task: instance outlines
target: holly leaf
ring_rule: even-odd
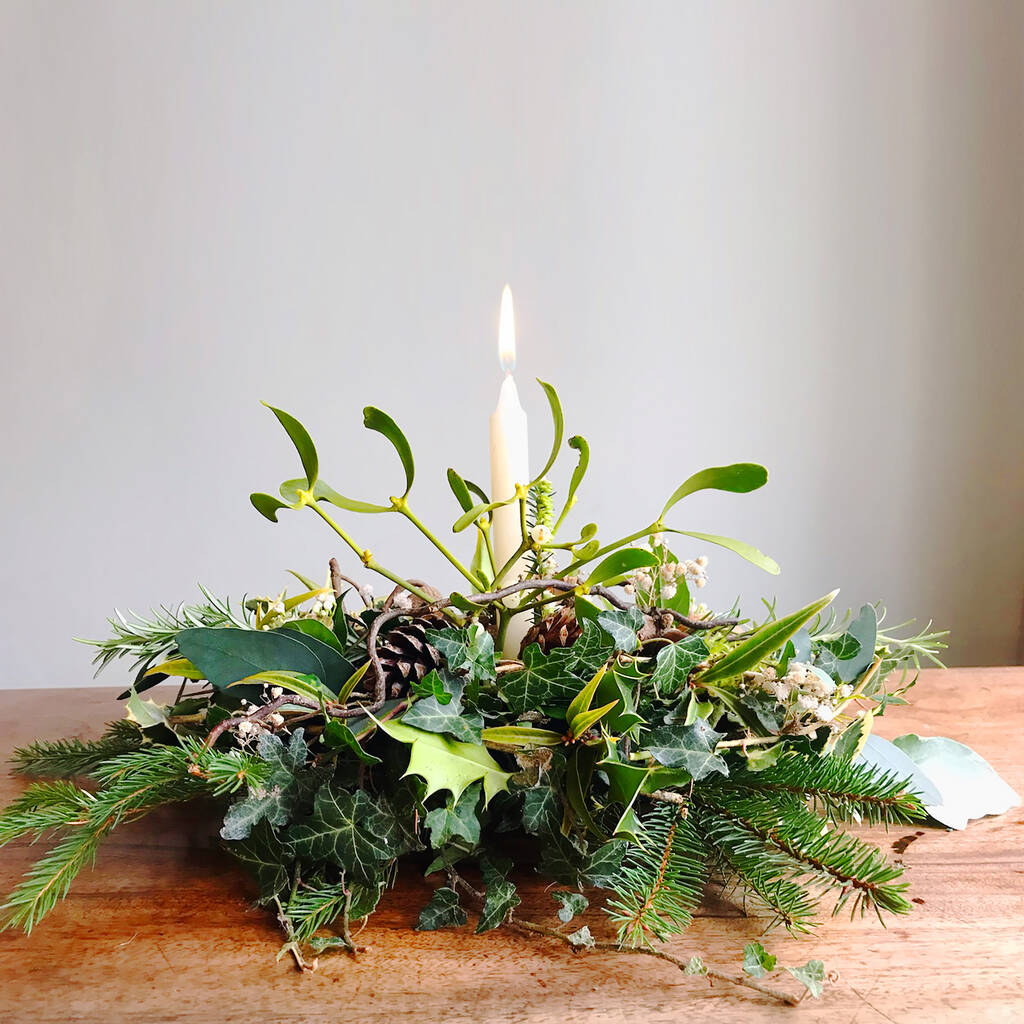
[[[365,790],[346,792],[328,783],[319,789],[315,798],[312,818],[307,822],[293,826],[289,831],[289,841],[295,856],[309,862],[329,861],[340,866],[353,878],[368,883],[373,882],[382,865],[396,856],[395,824],[391,815],[379,807]]]
[[[457,675],[465,675],[470,684],[477,684],[494,679],[496,673],[494,655],[493,638],[478,622],[463,628],[451,627],[441,630],[425,630],[426,640],[444,656],[450,672]]]
[[[501,925],[511,910],[521,903],[514,884],[506,879],[496,878],[487,883],[484,905],[475,930],[479,934],[493,929]]]
[[[709,656],[709,650],[704,640],[698,635],[691,635],[680,641],[664,645],[657,654],[655,669],[651,676],[651,683],[657,694],[666,693],[677,693],[684,687],[692,670]]]
[[[220,834],[225,840],[241,840],[249,836],[255,825],[264,820],[275,826],[284,825],[289,821],[298,801],[300,782],[296,774],[304,767],[307,751],[301,727],[292,734],[287,748],[278,735],[270,733],[261,734],[258,746],[259,756],[269,767],[265,782],[250,782],[245,796],[231,805],[226,813]]]
[[[475,847],[480,841],[480,823],[477,813],[477,805],[481,788],[479,783],[473,783],[457,801],[450,797],[445,806],[433,809],[426,815],[425,824],[430,833],[430,844],[433,849],[438,850],[455,839],[462,839],[471,847]]]
[[[447,927],[458,927],[465,924],[467,920],[467,915],[465,911],[459,904],[458,894],[452,889],[446,886],[436,889],[427,905],[422,909],[415,930],[429,931]]]
[[[504,772],[482,744],[473,744],[454,740],[442,735],[412,727],[404,723],[374,719],[384,733],[401,742],[411,745],[410,759],[406,775],[415,774],[423,778],[427,785],[425,797],[441,790],[449,790],[456,801],[471,783],[482,780],[486,804],[497,792],[507,789],[511,774]]]
[[[480,744],[484,716],[479,712],[464,712],[462,700],[465,684],[464,678],[459,677],[445,680],[443,684],[449,700],[445,703],[433,695],[416,701],[401,719],[404,724],[430,732],[447,734],[464,743]],[[423,681],[437,675],[435,669]]]
[[[667,725],[652,729],[646,740],[645,750],[660,763],[671,768],[684,768],[696,782],[713,772],[728,776],[728,768],[724,759],[714,753],[715,746],[726,734],[714,731],[703,719],[698,719],[690,725]]]
[[[819,998],[822,994],[825,980],[824,963],[819,960],[809,960],[803,967],[787,967],[786,970],[795,978],[805,986],[813,998]]]
[[[754,942],[744,946],[743,970],[752,977],[761,978],[776,968],[777,956],[768,953],[760,943]]]
[[[289,856],[276,831],[267,820],[263,819],[251,828],[247,838],[226,844],[226,848],[254,876],[259,892],[258,903],[267,903],[280,893],[289,883],[288,863]]]
[[[637,608],[633,607],[627,609],[602,612],[597,615],[596,619],[599,626],[611,637],[616,650],[628,653],[636,650],[639,646],[638,632],[644,624],[644,616]]]
[[[581,893],[563,890],[551,892],[553,899],[560,904],[558,919],[564,923],[568,923],[575,917],[585,912],[589,905],[588,899]]]

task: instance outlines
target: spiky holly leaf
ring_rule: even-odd
[[[806,987],[812,998],[818,998],[822,995],[825,979],[824,963],[819,960],[811,960],[801,967],[787,967],[786,970]]]
[[[657,693],[677,693],[684,687],[692,670],[709,656],[710,652],[704,640],[699,635],[692,635],[680,641],[664,645],[657,655],[655,669],[651,677],[651,683]]]
[[[484,717],[477,711],[469,712],[464,709],[462,700],[466,682],[461,677],[442,679],[434,669],[424,680],[424,684],[437,685],[430,677],[435,676],[440,682],[448,699],[444,702],[435,696],[426,697],[415,702],[400,720],[405,724],[429,732],[448,734],[460,742],[480,744]]]
[[[243,864],[255,878],[259,892],[258,903],[267,903],[280,893],[289,883],[288,869],[289,855],[275,830],[265,818],[254,826],[246,839],[230,842],[227,846],[228,851]]]
[[[277,734],[265,733],[259,739],[258,754],[268,766],[266,781],[259,783],[250,783],[245,796],[228,808],[220,833],[225,840],[239,840],[247,838],[256,824],[264,820],[277,827],[289,821],[299,797],[300,785],[298,774],[304,766],[307,750],[301,727],[292,734],[287,748]]]
[[[646,740],[644,749],[660,763],[670,768],[684,768],[696,782],[714,772],[728,776],[728,766],[722,757],[714,753],[714,748],[724,735],[715,731],[703,719],[698,719],[690,725],[668,725],[652,729]]]
[[[446,886],[436,889],[427,905],[422,909],[415,930],[435,930],[446,927],[458,927],[465,924],[467,920],[467,915],[465,911],[459,904],[458,894],[452,889]]]
[[[553,899],[561,905],[558,914],[558,919],[564,923],[569,923],[574,917],[583,913],[589,907],[589,901],[582,893],[570,891],[560,890],[551,893]]]
[[[430,842],[433,849],[438,850],[454,839],[462,839],[472,847],[478,843],[480,838],[480,823],[477,813],[477,805],[481,788],[479,783],[473,783],[456,802],[451,796],[445,806],[433,809],[426,815],[425,824],[430,832]]]
[[[522,656],[524,668],[504,675],[501,680],[501,692],[509,706],[516,714],[545,707],[566,707],[612,654],[613,646],[604,632],[595,624],[588,620],[583,623],[583,632],[575,644],[567,648],[556,648],[546,655],[537,643],[528,646]]]
[[[639,646],[638,633],[644,623],[644,616],[637,608],[632,607],[627,609],[602,612],[597,615],[597,623],[611,638],[617,650],[628,653],[636,650]]]
[[[776,956],[768,953],[760,943],[752,942],[744,946],[743,970],[752,977],[759,978],[763,977],[775,968],[777,960]]]
[[[317,791],[312,817],[308,822],[293,826],[289,831],[288,838],[294,854],[302,860],[314,862],[329,861],[342,867],[351,877],[367,883],[374,882],[382,866],[397,855],[398,845],[395,821],[391,814],[381,809],[365,790],[346,792],[327,783]]]
[[[441,790],[449,790],[457,800],[471,783],[482,780],[486,805],[497,792],[507,789],[511,775],[503,771],[484,746],[457,741],[442,735],[421,730],[399,722],[378,720],[377,725],[382,731],[400,742],[411,745],[410,761],[405,774],[419,775],[427,784],[425,797]]]

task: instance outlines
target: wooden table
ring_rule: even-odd
[[[274,962],[281,938],[269,914],[251,908],[249,883],[230,858],[217,849],[213,823],[185,807],[152,815],[114,834],[100,854],[96,870],[79,877],[69,898],[29,937],[10,931],[0,934],[0,1021],[193,1022],[440,1020],[458,1022],[576,1021],[676,1021],[699,1015],[719,1022],[783,1019],[847,1024],[1015,1021],[1024,1020],[1024,854],[1023,809],[977,822],[958,834],[926,826],[875,832],[877,842],[900,853],[912,882],[916,911],[881,928],[875,919],[827,919],[817,936],[795,940],[778,931],[762,939],[783,964],[802,964],[813,955],[841,974],[822,999],[788,1010],[750,991],[687,976],[660,961],[598,953],[578,955],[550,940],[525,938],[499,930],[477,938],[470,929],[425,933],[411,930],[433,886],[412,870],[405,870],[359,939],[369,948],[356,961],[341,953],[324,958],[316,974],[299,974],[289,959]],[[894,708],[876,729],[888,737],[911,731],[959,738],[973,746],[1020,792],[1024,790],[1024,668],[923,672],[910,708]],[[112,689],[0,691],[0,756],[36,736],[95,735],[105,719],[118,716]],[[711,965],[735,972],[745,943],[761,937],[762,924],[724,903],[709,902],[690,930],[668,947],[679,955],[699,954]],[[39,849],[15,843],[0,853],[0,884],[7,893]],[[550,921],[553,905],[540,880],[523,878],[523,917]],[[0,798],[4,804],[23,786],[21,780],[1,777]],[[592,931],[604,928],[600,911],[587,914]]]

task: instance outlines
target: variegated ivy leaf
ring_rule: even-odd
[[[551,893],[553,899],[560,904],[558,919],[564,923],[568,923],[575,917],[583,913],[589,907],[589,901],[582,893],[570,891],[560,890]]]
[[[274,828],[265,818],[254,826],[246,839],[231,842],[227,848],[254,876],[259,892],[258,902],[262,904],[270,901],[282,891],[289,883],[287,866],[288,858],[285,848]]]
[[[684,973],[688,975],[706,975],[709,971],[699,956],[692,956],[687,964],[684,968]]]
[[[818,998],[822,995],[825,979],[824,963],[819,960],[811,960],[801,967],[787,967],[786,969],[790,974],[804,985],[813,998]]]
[[[657,693],[673,694],[679,692],[685,685],[692,670],[709,656],[710,652],[704,640],[695,634],[675,643],[667,644],[660,649],[657,655],[655,669],[651,677],[651,683]]]
[[[415,929],[427,931],[448,927],[457,927],[465,924],[467,920],[467,915],[465,911],[459,904],[458,894],[452,889],[448,887],[441,887],[436,890],[427,905],[422,909]]]
[[[568,935],[567,938],[574,947],[583,948],[593,948],[596,944],[588,926],[584,926],[577,931]]]
[[[637,608],[632,607],[627,609],[602,612],[597,615],[597,623],[611,638],[617,650],[627,653],[634,651],[639,647],[638,631],[644,626],[644,616]]]
[[[289,831],[289,839],[294,855],[309,862],[329,861],[341,867],[353,878],[369,883],[374,881],[383,865],[397,855],[399,848],[397,827],[391,814],[380,808],[365,790],[346,792],[326,783],[316,794],[312,818],[308,822],[294,826]]]
[[[497,927],[503,922],[510,911],[522,902],[513,883],[505,879],[497,878],[487,884],[484,905],[476,927],[476,933],[482,933]]]
[[[555,649],[546,655],[537,643],[529,645],[523,654],[524,669],[507,673],[501,677],[501,692],[513,712],[519,713],[543,707],[567,707],[580,690],[613,653],[613,646],[604,631],[591,621],[585,620],[580,638],[571,647]]]
[[[452,627],[441,630],[425,630],[426,638],[444,657],[451,673],[464,676],[472,686],[494,678],[495,668],[493,638],[478,622],[467,627],[461,628]]]
[[[477,711],[466,711],[463,707],[463,695],[466,683],[462,677],[449,677],[442,679],[434,669],[424,680],[425,685],[432,675],[440,680],[448,699],[446,703],[433,696],[417,700],[402,717],[401,721],[410,726],[430,732],[447,734],[462,742],[469,743],[480,743],[484,717]],[[431,681],[431,686],[436,685],[435,681]]]
[[[725,735],[712,729],[702,718],[689,725],[668,725],[655,728],[647,735],[644,749],[660,763],[668,767],[684,768],[696,782],[713,772],[728,776],[728,768],[724,759],[714,753],[715,746]]]
[[[264,782],[250,782],[245,795],[228,808],[220,833],[225,840],[241,840],[249,836],[254,826],[263,819],[276,826],[286,824],[290,819],[300,794],[300,780],[298,776],[304,766],[307,752],[302,728],[297,728],[286,747],[278,735],[270,733],[261,734],[258,746],[259,756],[269,766]]]
[[[480,839],[480,822],[476,812],[481,790],[480,783],[474,783],[455,802],[450,795],[445,806],[433,809],[425,816],[425,824],[430,833],[430,844],[433,849],[439,850],[454,839],[461,839],[474,848]]]
[[[768,953],[760,943],[754,942],[744,946],[743,970],[752,977],[759,978],[763,977],[776,968],[777,956]]]

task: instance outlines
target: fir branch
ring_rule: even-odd
[[[51,741],[36,741],[23,748],[15,748],[11,758],[14,771],[22,775],[60,778],[87,774],[101,762],[115,756],[138,749],[145,738],[138,726],[126,719],[108,723],[102,738],[91,741],[84,741],[77,738],[68,738]]]
[[[56,784],[31,788],[32,798],[38,801],[35,811],[17,801],[15,814],[29,812],[37,815],[34,821],[25,822],[33,832],[46,817],[48,828],[57,827],[71,830],[52,850],[32,866],[1,909],[7,913],[4,928],[19,926],[28,932],[66,895],[75,876],[85,867],[93,864],[99,845],[105,836],[122,822],[134,819],[163,804],[191,799],[203,791],[205,783],[190,771],[189,753],[185,748],[159,746],[120,755],[97,766],[91,774],[101,787],[94,795],[80,789],[81,803],[72,798],[69,789],[59,791]],[[12,816],[11,828],[17,824]]]
[[[151,612],[148,619],[129,610],[127,616],[116,610],[114,617],[107,619],[113,634],[105,640],[89,640],[78,638],[80,642],[98,649],[92,663],[98,664],[97,675],[114,659],[125,657],[133,658],[133,670],[173,650],[177,633],[185,629],[197,627],[222,627],[253,628],[244,607],[239,614],[234,611],[229,600],[217,597],[200,584],[199,588],[205,600],[191,605],[180,604],[174,609],[163,606]]]
[[[32,836],[33,842],[50,830],[62,827],[82,816],[92,798],[90,794],[72,783],[64,781],[34,783],[18,796],[0,815],[0,846],[22,836]]]
[[[706,850],[679,806],[659,806],[650,811],[643,820],[637,844],[631,846],[612,885],[617,898],[608,899],[606,910],[618,927],[618,940],[623,945],[636,946],[649,942],[651,937],[662,941],[686,929],[702,896],[706,879]]]
[[[834,822],[856,820],[869,824],[905,824],[923,819],[925,812],[918,796],[907,788],[907,781],[892,772],[883,772],[871,765],[854,763],[838,757],[810,757],[799,755],[784,757],[774,766],[760,773],[736,768],[726,781],[708,783],[705,792],[717,793],[727,788],[731,791],[794,794],[809,800],[814,807]]]
[[[318,930],[329,925],[342,915],[346,908],[351,902],[351,891],[347,888],[343,879],[335,883],[325,881],[297,887],[285,909],[292,926],[293,938],[300,942],[308,942]]]
[[[710,799],[702,793],[701,798],[710,832],[718,846],[726,840],[731,848],[761,859],[766,868],[773,866],[780,876],[797,883],[808,879],[827,889],[839,889],[839,895],[833,913],[838,913],[849,901],[853,913],[873,909],[881,920],[881,912],[906,913],[912,908],[902,894],[908,887],[908,883],[893,884],[902,874],[902,867],[887,861],[879,849],[864,842],[851,833],[829,828],[794,795],[743,794],[721,789]],[[722,829],[723,823],[733,827]]]

